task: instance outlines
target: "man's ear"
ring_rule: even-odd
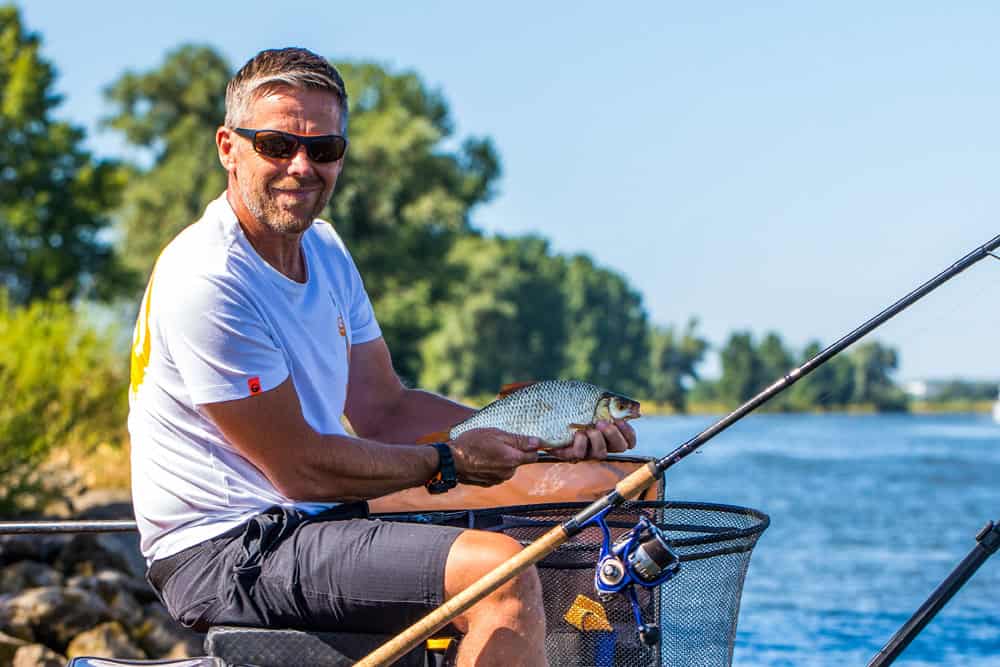
[[[222,165],[227,171],[234,171],[236,163],[234,152],[235,152],[234,138],[231,130],[225,126],[221,126],[217,129],[216,136],[216,140],[219,158]]]

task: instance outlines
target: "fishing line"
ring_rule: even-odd
[[[931,292],[986,257],[997,257],[992,252],[1000,247],[1000,235],[960,259],[950,266],[844,336],[801,365],[791,370],[735,410],[660,459],[654,460],[622,479],[613,490],[584,509],[562,525],[553,528],[506,561],[356,664],[362,667],[392,664],[471,606],[554,551],[596,519],[607,513],[609,507],[616,507],[638,495],[658,481],[665,471],[744,417]]]

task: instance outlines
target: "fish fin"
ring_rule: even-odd
[[[499,391],[498,398],[503,398],[518,390],[537,383],[537,381],[528,381],[526,382],[516,382],[503,385]]]
[[[593,424],[585,424],[571,423],[567,426],[570,430],[579,431],[585,431],[591,428]]]
[[[450,438],[450,431],[440,431],[427,434],[417,439],[416,444],[424,445],[439,442],[447,442]]]

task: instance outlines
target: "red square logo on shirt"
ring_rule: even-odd
[[[256,394],[260,393],[262,389],[259,376],[255,376],[248,379],[247,383],[251,394]]]

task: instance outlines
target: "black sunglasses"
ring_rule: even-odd
[[[300,145],[305,146],[308,157],[313,161],[320,163],[328,163],[337,161],[343,157],[348,143],[345,137],[335,134],[315,136],[302,136],[281,131],[268,129],[258,130],[243,128],[233,128],[234,132],[250,140],[256,152],[268,158],[288,159],[295,155]]]

